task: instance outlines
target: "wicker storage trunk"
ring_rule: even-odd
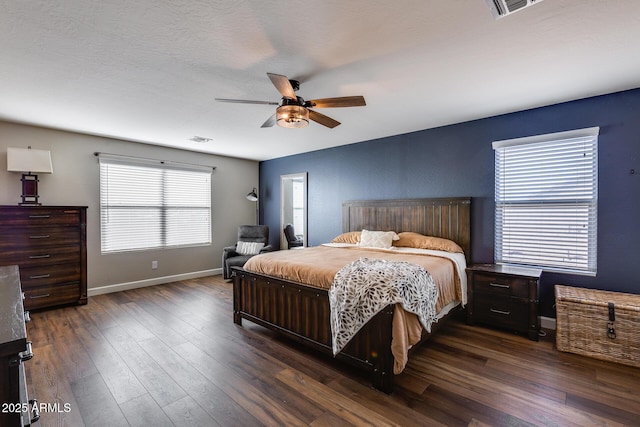
[[[640,295],[588,289],[560,285],[556,285],[555,289],[557,321],[556,326],[556,345],[558,350],[575,353],[603,360],[611,361],[633,366],[640,367]]]

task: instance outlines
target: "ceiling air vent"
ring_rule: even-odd
[[[544,0],[486,0],[493,15],[496,19],[503,17],[524,9]]]
[[[195,136],[191,138],[188,140],[199,143],[204,143],[212,141],[214,139],[199,136]]]

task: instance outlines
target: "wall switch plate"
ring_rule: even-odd
[[[154,260],[151,264],[151,268],[155,270],[156,269],[158,268],[158,261]]]

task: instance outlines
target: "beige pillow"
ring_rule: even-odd
[[[335,237],[331,242],[332,243],[343,243],[358,244],[360,241],[361,232],[359,231],[351,231],[353,232],[349,232],[343,233]]]
[[[399,240],[393,244],[397,247],[407,247],[425,249],[437,250],[458,253],[463,253],[462,248],[454,242],[448,239],[431,236],[427,236],[413,232],[403,232],[399,234]]]
[[[392,242],[399,239],[399,237],[395,232],[391,231],[374,231],[362,230],[360,240],[358,246],[364,247],[389,249],[392,248]]]

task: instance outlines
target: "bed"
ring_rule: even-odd
[[[278,273],[267,274],[249,270],[245,264],[245,268],[233,268],[233,298],[234,322],[240,326],[245,319],[275,331],[304,344],[324,354],[333,354],[330,313],[329,290],[321,284],[308,285],[305,278],[292,279],[283,277]],[[417,199],[354,201],[343,202],[343,233],[371,230],[410,232],[447,239],[456,243],[463,251],[467,263],[470,258],[470,198],[438,198],[434,199]],[[373,387],[387,393],[392,393],[395,361],[392,350],[395,304],[389,304],[364,325],[342,350],[336,354],[336,358],[371,373]],[[463,300],[449,305],[443,313],[438,313],[438,321],[431,326],[431,333],[422,332],[421,341],[426,339],[456,310],[451,307],[462,305]],[[320,251],[319,247],[279,252],[286,257],[297,256],[295,252]]]

